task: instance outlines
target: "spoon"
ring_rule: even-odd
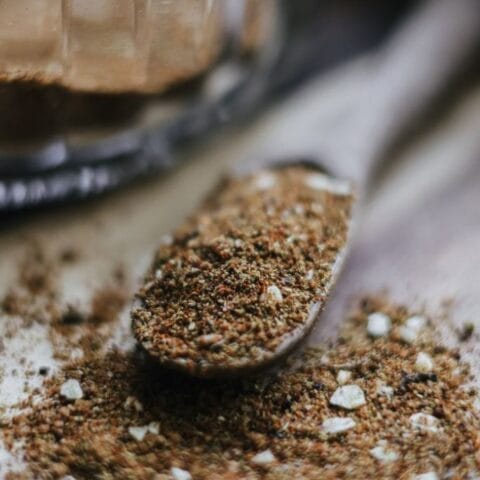
[[[423,6],[373,59],[355,115],[341,127],[342,137],[325,135],[326,141],[318,141],[315,123],[310,120],[297,154],[280,159],[273,154],[268,159],[241,163],[212,193],[184,225],[161,245],[138,293],[132,311],[132,328],[139,345],[159,364],[197,377],[216,378],[247,374],[265,368],[282,359],[306,337],[324,306],[340,272],[350,245],[358,210],[375,166],[386,157],[391,147],[421,116],[460,68],[477,43],[479,34],[479,5],[475,0],[441,1],[432,0]]]

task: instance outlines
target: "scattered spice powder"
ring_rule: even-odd
[[[88,305],[73,305],[64,302],[59,283],[61,270],[71,268],[71,263],[64,260],[64,252],[80,252],[77,248],[67,247],[58,252],[46,253],[47,249],[38,241],[32,241],[19,265],[17,282],[11,286],[0,302],[0,315],[10,320],[4,328],[3,335],[10,338],[22,329],[27,329],[37,324],[46,325],[55,360],[69,360],[72,354],[78,355],[82,349],[89,351],[95,350],[100,351],[112,336],[113,332],[118,329],[119,316],[131,299],[132,294],[127,273],[120,263],[112,271],[111,279],[103,286],[93,291]]]
[[[395,332],[412,316],[406,308],[393,306],[381,299],[367,299],[348,317],[337,343],[324,350],[308,351],[283,371],[241,380],[219,381],[196,379],[162,370],[140,351],[128,353],[113,351],[105,355],[92,351],[81,360],[69,363],[58,375],[44,382],[45,398],[40,402],[33,397],[22,406],[24,411],[2,426],[4,443],[10,448],[20,441],[28,467],[23,474],[10,474],[9,480],[37,478],[48,479],[71,475],[76,479],[221,480],[359,479],[374,478],[411,480],[427,473],[433,478],[478,478],[480,462],[480,417],[474,406],[476,392],[467,386],[470,376],[467,366],[460,361],[458,353],[438,345],[431,327],[425,326],[417,342],[405,343]],[[351,411],[331,404],[330,399],[339,386],[336,375],[347,371],[351,373],[348,382],[363,392],[366,402]],[[366,330],[371,313],[382,313],[391,320],[392,333],[373,339]],[[420,352],[430,355],[435,363],[435,374],[416,373],[414,364]],[[78,394],[65,398],[65,382],[77,385]]]
[[[230,374],[229,366],[241,367],[258,361],[262,363],[308,322],[311,312],[325,303],[334,267],[346,242],[353,196],[346,183],[328,177],[311,168],[297,166],[262,172],[242,178],[226,179],[186,223],[178,229],[171,240],[160,247],[138,295],[139,305],[132,310],[133,329],[137,339],[153,357],[165,365],[176,366],[198,376],[205,376],[223,369]]]
[[[458,332],[458,337],[461,342],[465,342],[469,340],[473,335],[475,330],[475,326],[472,322],[468,322],[463,325],[462,329]]]
[[[57,264],[48,257],[39,242],[33,240],[19,266],[17,285],[12,286],[6,294],[0,301],[0,313],[17,317],[23,326],[27,327],[37,322],[42,323],[48,323],[51,317],[58,316],[57,286],[56,282]]]
[[[91,302],[91,311],[87,319],[88,322],[96,324],[110,323],[117,319],[118,315],[127,303],[129,299],[128,290],[121,285],[109,286],[95,292]]]
[[[50,340],[54,348],[54,354],[57,359],[68,360],[72,353],[72,348],[80,348],[84,351],[100,351],[105,350],[105,345],[111,337],[114,331],[118,328],[119,316],[127,305],[131,297],[124,278],[118,278],[115,273],[113,282],[93,292],[90,302],[90,308],[85,312],[70,304],[65,307],[58,307],[51,311],[52,315],[50,321]]]

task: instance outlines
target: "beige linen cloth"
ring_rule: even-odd
[[[470,86],[455,94],[434,118],[391,155],[374,182],[363,210],[350,255],[327,309],[322,315],[309,341],[316,345],[335,336],[343,316],[361,296],[387,292],[392,301],[405,303],[413,309],[431,314],[446,342],[453,345],[458,342],[455,331],[468,321],[477,326],[473,337],[458,347],[479,374],[480,305],[480,82],[471,82]],[[16,283],[19,263],[34,240],[39,241],[49,255],[56,256],[65,246],[79,249],[80,261],[58,270],[62,302],[87,310],[92,292],[110,282],[113,269],[120,264],[125,267],[132,293],[138,284],[162,236],[178,226],[216,181],[227,165],[260,155],[268,155],[270,147],[282,141],[283,149],[289,150],[284,138],[301,138],[305,120],[315,115],[319,137],[341,129],[341,118],[348,118],[358,103],[358,87],[370,78],[370,58],[363,58],[342,67],[315,81],[304,90],[278,105],[244,128],[228,131],[186,154],[183,165],[162,178],[154,178],[101,198],[79,204],[19,215],[0,226],[0,296]],[[0,406],[9,407],[24,396],[23,385],[25,380],[32,386],[41,385],[41,376],[25,378],[25,371],[50,364],[54,370],[60,365],[53,359],[47,326],[34,324],[4,341],[5,347],[0,356]],[[121,316],[112,344],[132,345],[127,308]],[[15,466],[16,461],[0,448],[0,478],[10,463]],[[15,320],[0,314],[0,332],[2,336]],[[19,363],[20,356],[26,356],[26,365]]]

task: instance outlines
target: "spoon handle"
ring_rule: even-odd
[[[473,56],[480,43],[480,2],[476,0],[430,0],[421,6],[392,37],[388,42],[372,59],[370,79],[365,82],[355,114],[348,119],[346,124],[335,140],[336,152],[324,157],[325,168],[336,175],[352,178],[363,183],[367,181],[373,168],[384,158],[397,141],[414,127],[439,96]]]

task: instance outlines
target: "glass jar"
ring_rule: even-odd
[[[270,0],[0,0],[0,212],[59,200],[96,194],[169,167],[178,160],[177,150],[214,130],[220,125],[250,114],[271,99],[282,97],[315,74],[377,45],[415,2],[371,0],[366,1]]]
[[[278,1],[268,0],[1,0],[0,5],[0,206],[4,209],[95,193],[111,188],[168,165],[177,146],[199,136],[247,109],[262,92],[261,78],[276,54],[279,30]]]

